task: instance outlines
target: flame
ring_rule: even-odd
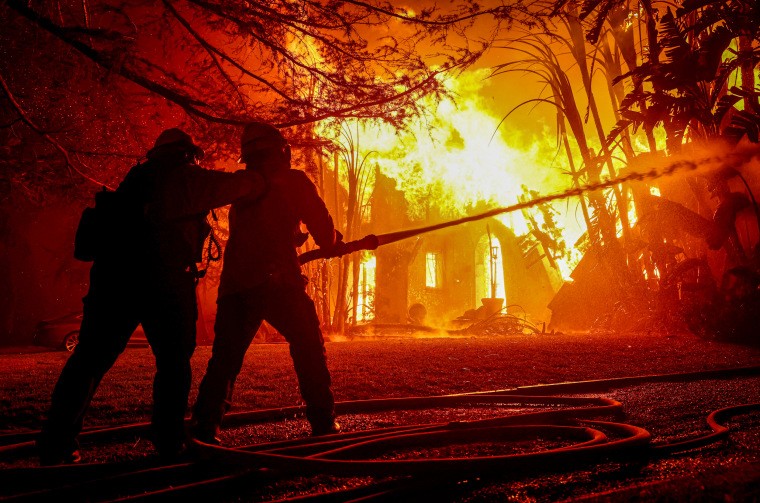
[[[371,121],[353,122],[350,127],[358,131],[360,155],[369,153],[368,162],[377,166],[384,175],[396,181],[397,188],[405,194],[410,218],[419,220],[427,216],[434,219],[456,218],[492,207],[504,206],[516,203],[524,185],[543,194],[568,189],[569,177],[561,175],[561,170],[567,169],[565,156],[557,154],[557,141],[548,125],[538,137],[530,136],[522,130],[505,128],[497,111],[490,110],[482,92],[489,70],[466,71],[456,78],[449,78],[443,82],[453,99],[445,98],[436,104],[431,98],[424,98],[422,103],[427,113],[400,133],[386,125]],[[577,216],[562,203],[555,208],[566,218],[560,224],[566,244],[576,242],[584,230]],[[528,223],[522,213],[516,212],[496,217],[518,236],[529,233]],[[566,278],[581,255],[576,254],[572,257],[558,258],[562,273]],[[324,124],[317,127],[318,135],[340,142],[341,138],[334,128]],[[542,224],[540,214],[534,217]]]

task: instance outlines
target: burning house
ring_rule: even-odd
[[[354,323],[425,325],[450,329],[480,320],[503,309],[510,314],[520,314],[534,323],[546,322],[550,329],[571,330],[675,330],[712,330],[698,314],[711,311],[707,318],[718,320],[726,318],[719,311],[731,308],[717,298],[755,279],[755,274],[743,272],[742,265],[752,262],[757,253],[757,209],[752,188],[757,184],[741,155],[729,151],[719,163],[707,157],[699,173],[630,183],[628,233],[612,230],[614,239],[606,243],[585,233],[574,248],[578,260],[572,263],[568,279],[563,278],[553,239],[545,231],[552,221],[544,216],[544,227],[539,227],[535,213],[527,212],[510,221],[501,215],[475,220],[431,232],[424,232],[364,254],[357,269]],[[429,197],[423,206],[425,211],[411,211],[409,196],[401,190],[399,180],[387,176],[376,165],[361,234],[386,235],[404,229],[435,227],[448,219],[438,197]],[[657,169],[657,159],[642,158],[640,170]],[[746,178],[729,163],[738,162],[736,168],[746,172]],[[467,213],[484,213],[477,206]],[[677,165],[677,158],[665,161]]]
[[[375,254],[374,320],[378,323],[401,323],[422,321],[410,315],[410,306],[423,306],[427,324],[449,328],[458,317],[472,319],[499,311],[504,306],[507,310],[526,314],[533,321],[548,321],[547,305],[561,284],[561,277],[557,269],[551,266],[545,252],[538,242],[526,247],[524,236],[518,236],[498,219],[492,218],[430,233],[378,249]],[[427,220],[411,222],[407,215],[403,194],[395,188],[394,181],[379,174],[376,183],[372,207],[371,232],[378,234],[409,227],[429,225],[441,220],[433,206]]]

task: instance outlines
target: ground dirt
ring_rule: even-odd
[[[449,394],[502,389],[541,384],[655,374],[690,372],[760,365],[760,348],[702,340],[689,334],[664,337],[654,334],[541,335],[458,338],[392,338],[326,343],[336,401]],[[432,483],[422,491],[436,501],[549,501],[572,500],[617,501],[760,501],[760,413],[750,413],[730,421],[731,438],[696,450],[655,459],[610,462],[523,475],[511,474]],[[648,429],[657,445],[709,432],[705,420],[712,409],[760,401],[760,375],[679,383],[673,382],[643,383],[618,387],[597,395],[623,402],[627,423]],[[61,352],[0,355],[0,430],[7,432],[37,429],[45,413],[52,388],[68,355]],[[150,411],[153,359],[149,349],[128,349],[104,379],[88,413],[87,426],[147,421]],[[295,405],[301,403],[286,344],[254,344],[249,350],[236,389],[234,411]],[[346,432],[392,425],[473,420],[514,413],[512,409],[480,406],[349,415],[339,419]],[[270,500],[366,484],[366,478],[334,478],[322,476],[285,479],[246,487],[231,499],[245,501]],[[539,439],[531,445],[471,444],[426,450],[383,453],[385,459],[445,456],[483,456],[557,447],[558,439]],[[274,423],[230,429],[223,433],[224,443],[233,446],[308,435],[307,423],[300,417]],[[88,461],[113,461],[153,456],[149,441],[136,438],[107,446],[83,444],[83,454]],[[200,346],[193,359],[194,375],[192,402],[211,349]],[[31,466],[32,460],[17,460],[0,466]]]

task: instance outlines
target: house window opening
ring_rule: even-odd
[[[363,258],[360,264],[359,277],[358,307],[356,315],[358,322],[367,322],[373,320],[375,316],[375,309],[374,305],[376,282],[376,259],[375,255],[371,253],[367,253]]]

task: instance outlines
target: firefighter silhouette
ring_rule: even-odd
[[[206,443],[218,443],[217,435],[224,415],[230,408],[234,383],[242,367],[245,353],[261,323],[265,320],[280,332],[288,342],[312,434],[319,435],[338,432],[340,427],[334,420],[334,403],[322,332],[313,302],[307,295],[295,248],[302,243],[305,237],[300,231],[300,222],[304,223],[320,248],[330,248],[341,242],[342,237],[334,228],[333,221],[315,187],[303,172],[291,168],[290,145],[274,126],[262,123],[251,123],[245,128],[241,140],[241,160],[249,169],[261,173],[267,182],[267,190],[263,196],[254,201],[241,200],[233,204],[230,211],[230,235],[224,254],[224,263],[220,281],[214,345],[206,374],[201,383],[197,402],[193,411],[193,435]]]
[[[160,455],[170,459],[179,455],[184,447],[184,420],[191,380],[190,358],[195,348],[197,308],[195,291],[198,275],[197,265],[203,252],[203,242],[210,230],[205,218],[211,209],[230,203],[244,196],[255,197],[263,191],[263,179],[257,173],[243,170],[227,173],[203,169],[194,163],[204,153],[185,132],[175,128],[162,132],[144,160],[132,168],[116,190],[97,193],[95,209],[86,210],[77,233],[77,255],[92,261],[88,294],[83,298],[84,310],[79,343],[63,369],[53,393],[50,411],[37,442],[41,463],[47,465],[79,461],[78,440],[87,408],[102,378],[125,348],[133,332],[140,322],[157,361],[153,390],[152,439]]]

